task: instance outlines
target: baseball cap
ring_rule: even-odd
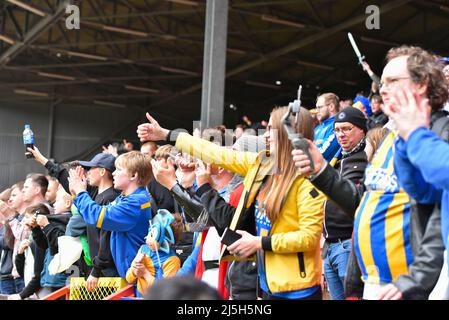
[[[104,168],[111,172],[115,171],[115,158],[113,155],[105,153],[99,153],[93,157],[91,161],[79,161],[80,165],[83,167],[90,168],[97,167]]]

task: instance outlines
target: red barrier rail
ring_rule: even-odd
[[[123,297],[135,297],[134,285],[131,284],[119,290],[115,293],[103,299],[106,300],[119,300]]]
[[[54,292],[53,292],[39,300],[56,300],[64,296],[65,296],[65,300],[69,300],[70,291],[70,287],[68,286],[66,286],[62,288]]]

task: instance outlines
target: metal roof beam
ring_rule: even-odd
[[[288,45],[284,47],[271,52],[262,57],[242,65],[227,72],[226,76],[227,78],[231,76],[236,75],[260,65],[268,61],[307,46],[320,40],[327,38],[336,33],[346,30],[346,29],[365,21],[367,16],[363,13],[354,17],[349,16],[350,18],[332,27],[320,30],[316,33]],[[171,101],[181,95],[187,94],[200,90],[203,84],[199,83],[168,97],[151,104],[151,107],[159,106]],[[394,0],[380,7],[380,12],[385,13],[409,3],[412,0]]]
[[[17,42],[8,49],[0,58],[0,68],[4,66],[10,62],[25,49],[46,31],[58,20],[60,16],[64,14],[66,7],[72,2],[69,0],[65,0],[57,7],[54,13],[45,17],[34,26],[30,31],[25,34],[22,42]]]

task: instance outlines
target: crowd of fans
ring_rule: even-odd
[[[135,285],[136,297],[152,299],[183,298],[182,294],[197,286],[195,297],[241,300],[270,299],[293,299],[322,300],[328,290],[331,299],[445,299],[449,298],[449,275],[443,271],[449,230],[449,144],[449,68],[436,56],[420,48],[403,46],[389,50],[381,78],[377,77],[366,62],[362,65],[373,81],[369,97],[359,94],[352,99],[340,99],[337,92],[320,94],[311,110],[301,107],[296,117],[286,117],[288,107],[274,107],[267,122],[254,123],[245,115],[233,131],[221,126],[188,133],[164,128],[147,113],[148,122],[136,128],[141,144],[139,150],[130,142],[111,143],[89,161],[76,161],[60,164],[46,158],[36,147],[27,149],[48,172],[48,176],[33,173],[0,193],[0,291],[4,300],[40,299],[66,285],[74,265],[85,280],[86,290],[97,291],[101,277],[120,277]],[[286,122],[308,142],[309,150],[294,149],[284,126]],[[164,289],[164,284],[181,286],[177,289]],[[179,277],[180,281],[163,281],[170,277]],[[225,241],[230,233],[235,239],[229,243]]]

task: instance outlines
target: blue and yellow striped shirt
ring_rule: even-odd
[[[361,268],[363,280],[370,283],[389,283],[395,280],[399,275],[408,273],[408,267],[413,261],[410,238],[410,198],[399,185],[393,166],[395,133],[390,132],[378,149],[366,170],[365,181],[366,190],[356,211],[354,226],[354,240],[355,252]]]

